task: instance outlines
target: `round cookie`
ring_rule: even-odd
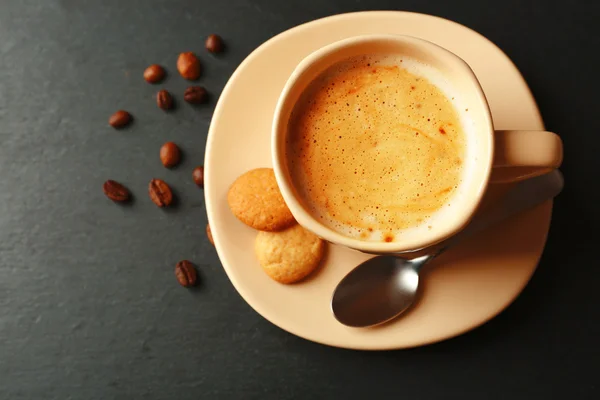
[[[253,228],[263,231],[278,231],[287,228],[295,222],[291,212],[285,203],[277,184],[273,169],[269,168],[259,168],[247,172],[237,178],[230,188],[228,194],[227,198],[229,206],[234,215],[244,223]]]
[[[255,253],[264,271],[273,279],[281,283],[290,284],[298,281],[304,278],[317,268],[324,254],[325,248],[325,242],[296,223],[291,227],[285,230],[277,232],[259,232],[255,241]]]

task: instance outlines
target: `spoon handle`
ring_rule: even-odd
[[[487,211],[473,218],[472,222],[460,232],[449,239],[441,243],[441,248],[433,253],[436,255],[465,238],[481,231],[506,219],[519,213],[530,209],[540,204],[557,196],[562,190],[564,186],[564,181],[561,171],[555,170],[549,173],[517,183],[506,195]]]

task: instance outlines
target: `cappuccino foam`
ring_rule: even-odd
[[[451,211],[451,202],[459,200],[467,155],[468,119],[458,111],[460,103],[451,86],[436,69],[405,56],[372,55],[352,58],[330,67],[308,86],[293,109],[289,122],[286,151],[290,175],[306,208],[325,225],[344,235],[371,241],[395,241],[412,232],[425,231]]]

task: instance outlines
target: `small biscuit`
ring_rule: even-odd
[[[316,269],[325,251],[325,242],[296,223],[295,225],[283,231],[277,232],[259,232],[255,241],[255,252],[264,271],[273,279],[281,283],[288,284],[296,282],[304,278]]]
[[[281,194],[276,181],[273,169],[269,168],[260,168],[249,171],[238,177],[229,190],[227,199],[230,208],[234,215],[244,223],[253,228],[264,231],[278,231],[286,228],[293,224],[295,221]]]

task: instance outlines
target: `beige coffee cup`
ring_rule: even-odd
[[[446,239],[459,231],[471,220],[489,184],[513,182],[544,174],[560,166],[563,156],[562,141],[556,134],[545,131],[494,131],[490,109],[482,89],[472,70],[461,58],[447,50],[428,41],[408,36],[392,35],[365,35],[342,40],[319,49],[300,62],[289,78],[280,96],[276,107],[272,129],[272,161],[278,184],[285,200],[298,223],[327,241],[370,253],[384,254],[421,249]],[[447,79],[460,94],[464,103],[468,107],[470,118],[475,125],[476,139],[469,143],[469,150],[474,158],[466,174],[468,182],[456,209],[429,230],[392,242],[374,242],[346,236],[331,229],[320,222],[311,214],[299,195],[290,176],[286,154],[286,140],[290,116],[294,106],[307,86],[328,67],[352,57],[376,53],[405,55],[435,68]]]

